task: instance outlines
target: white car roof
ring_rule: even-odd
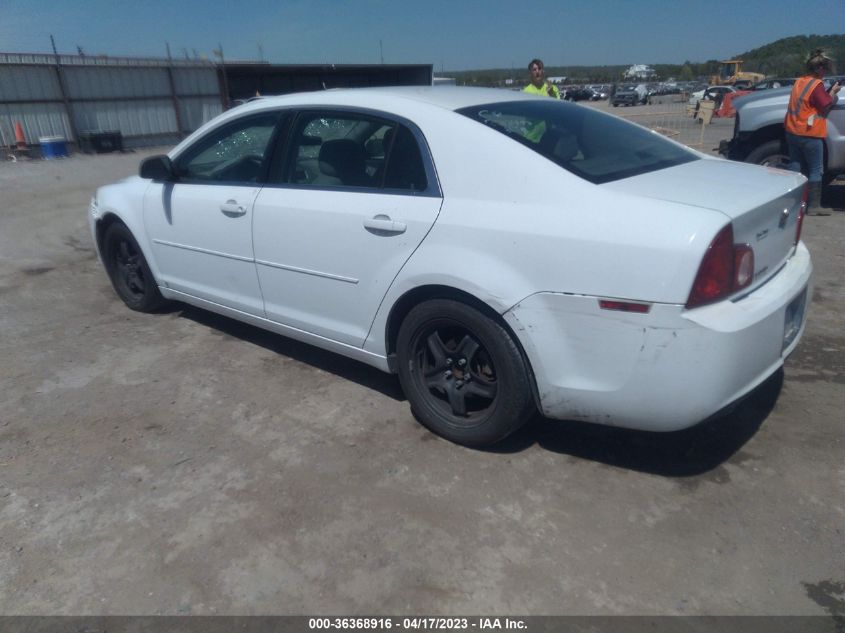
[[[403,86],[401,87],[345,88],[267,97],[251,102],[238,108],[239,112],[264,109],[268,106],[325,105],[342,105],[362,107],[384,108],[410,101],[450,110],[488,103],[543,98],[520,91],[505,89],[446,86]]]
[[[424,110],[438,114],[449,112],[465,107],[490,103],[524,100],[547,99],[547,97],[506,89],[449,86],[404,86],[397,87],[345,88],[262,97],[232,108],[204,124],[171,150],[168,154],[172,158],[210,129],[246,114],[266,111],[278,107],[352,107],[384,111],[415,118]]]

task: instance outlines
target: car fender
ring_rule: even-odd
[[[842,110],[845,110],[845,102],[841,99],[834,105],[834,109],[828,114],[827,123],[827,136],[825,140],[826,152],[826,170],[836,174],[845,173],[845,117],[840,115]],[[837,111],[834,116],[834,111]]]
[[[750,93],[737,97],[732,104],[740,115],[740,127],[738,131],[743,132],[757,130],[770,125],[778,124],[782,126],[791,93],[791,87],[780,88]]]
[[[102,261],[98,236],[98,229],[102,223],[114,218],[126,225],[139,245],[153,275],[158,280],[161,276],[143,223],[143,206],[144,194],[152,181],[133,176],[117,183],[101,187],[97,191],[96,198],[97,206],[92,205],[91,214],[92,235],[99,255]]]
[[[523,290],[529,282],[516,270],[490,254],[473,249],[467,253],[466,265],[457,270],[454,265],[448,264],[454,252],[444,245],[419,250],[405,266],[386,294],[377,312],[364,345],[364,350],[375,354],[386,356],[388,347],[387,332],[393,309],[409,293],[424,288],[436,288],[440,291],[453,290],[470,296],[487,306],[498,314],[503,314],[521,298]],[[481,283],[482,278],[487,280],[486,284]]]

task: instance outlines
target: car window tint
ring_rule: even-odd
[[[268,146],[278,118],[278,114],[271,113],[246,118],[227,125],[203,138],[177,160],[177,169],[181,178],[188,180],[249,183],[257,181],[263,172],[268,153]]]
[[[491,104],[461,109],[457,111],[483,124],[534,150],[569,171],[595,184],[600,184],[670,167],[699,159],[694,153],[645,128],[589,108],[554,100],[527,100]]]
[[[341,187],[372,188],[381,186],[384,174],[385,152],[384,141],[395,124],[375,117],[350,113],[306,113],[299,116],[291,137],[291,149],[292,163],[287,181],[299,185],[311,185],[319,187]]]
[[[397,126],[396,131],[392,139],[392,143],[388,150],[384,184],[384,188],[416,191],[424,191],[427,187],[427,179],[424,164],[418,143],[411,131],[403,126]]]

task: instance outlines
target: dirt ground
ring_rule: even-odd
[[[85,217],[94,188],[135,172],[146,152],[0,164],[0,614],[744,614],[845,615],[845,462],[843,458],[845,263],[845,212],[805,221],[804,238],[815,258],[815,290],[805,336],[784,370],[729,416],[682,433],[657,435],[539,419],[495,450],[469,450],[438,439],[415,422],[394,378],[366,366],[179,304],[155,316],[125,309],[112,290],[93,250]],[[829,199],[845,209],[845,185],[828,189]]]

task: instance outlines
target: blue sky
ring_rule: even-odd
[[[168,41],[174,56],[211,55],[220,42],[227,59],[259,59],[259,45],[265,59],[275,63],[379,63],[382,55],[386,63],[432,63],[436,71],[510,67],[522,70],[531,58],[540,57],[549,65],[592,65],[648,63],[677,63],[725,58],[790,35],[845,33],[845,0],[512,0],[508,2],[473,0],[347,0],[19,0],[0,0],[0,52],[50,52],[50,34],[54,35],[60,53],[75,53],[78,45],[87,53],[117,56],[165,56]]]

